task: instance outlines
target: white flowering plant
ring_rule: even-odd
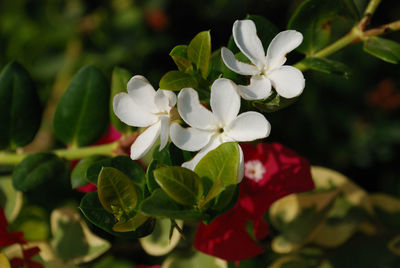
[[[12,189],[27,195],[45,193],[56,203],[64,201],[63,194],[70,194],[65,189],[86,189],[79,205],[80,212],[95,231],[122,238],[139,239],[147,254],[167,255],[179,242],[179,234],[187,237],[187,230],[195,229],[197,235],[189,237],[191,252],[193,244],[198,251],[229,261],[239,261],[255,257],[268,249],[274,251],[270,267],[284,267],[288,263],[309,264],[321,255],[304,258],[302,249],[311,243],[328,247],[337,247],[348,241],[368,219],[382,213],[400,213],[400,201],[381,196],[368,197],[367,193],[339,173],[319,167],[311,167],[305,159],[279,144],[265,142],[274,126],[269,123],[268,115],[295,103],[307,87],[306,71],[311,70],[348,77],[348,67],[327,57],[353,43],[362,42],[367,53],[390,63],[400,62],[400,44],[377,36],[400,28],[399,20],[370,30],[366,28],[380,1],[370,0],[362,16],[346,35],[337,40],[331,40],[329,22],[338,14],[327,12],[327,1],[306,0],[293,15],[286,30],[281,31],[264,17],[250,15],[233,23],[232,35],[227,45],[213,50],[210,31],[199,32],[187,45],[177,45],[169,53],[177,68],[163,75],[158,86],[150,83],[144,76],[116,67],[112,74],[110,92],[105,76],[94,66],[85,66],[74,76],[56,108],[53,123],[54,135],[62,146],[49,152],[24,152],[22,148],[32,141],[39,128],[41,112],[39,97],[26,70],[16,62],[9,63],[0,74],[0,102],[6,112],[1,114],[0,138],[0,164],[12,170]],[[63,266],[79,264],[92,261],[111,247],[110,242],[91,234],[84,219],[75,211],[60,209],[52,213],[52,238],[38,244],[44,261]],[[64,222],[77,225],[85,241],[87,250],[66,260],[58,250],[64,236],[57,231]],[[391,255],[399,255],[399,232],[389,228],[390,239],[387,244]],[[2,232],[22,245],[25,238],[7,231],[5,218]],[[106,142],[97,142],[110,125],[115,135]],[[166,235],[171,244],[160,248],[153,240]],[[347,218],[351,207],[363,215],[358,218]],[[277,234],[269,240],[266,218]],[[174,259],[167,257],[162,266],[173,267]],[[217,259],[217,267],[227,267],[227,262]],[[309,18],[307,10],[316,9],[315,17]],[[195,259],[212,258],[200,255],[196,250]],[[382,209],[389,203],[396,204],[388,210]],[[342,231],[338,237],[331,236],[337,230]],[[5,256],[7,265],[12,258]],[[192,222],[201,222],[195,228]],[[331,224],[336,219],[340,224]]]

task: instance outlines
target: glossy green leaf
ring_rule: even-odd
[[[0,176],[0,207],[2,207],[6,216],[7,220],[9,223],[13,221],[18,215],[22,207],[23,200],[22,193],[18,191],[15,190],[12,183],[12,178],[9,176]]]
[[[24,234],[24,238],[29,241],[33,241],[46,240],[51,236],[50,231],[50,226],[48,221],[49,215],[47,211],[43,207],[30,205],[25,205],[18,216],[12,224],[14,230],[22,231]]]
[[[208,181],[212,183],[212,187],[208,192],[203,204],[205,204],[214,198],[224,190],[227,186],[232,185],[236,185],[238,180],[239,156],[239,148],[237,143],[231,142],[227,142],[229,143],[224,143],[215,149],[211,151],[205,156],[201,159],[195,168],[195,173],[204,181]]]
[[[187,48],[187,52],[188,58],[201,72],[203,78],[207,78],[208,71],[211,54],[211,37],[209,31],[203,31],[198,34],[192,39]]]
[[[98,155],[92,155],[92,156],[85,158],[78,162],[78,163],[74,168],[71,174],[71,184],[72,188],[77,188],[85,185],[91,182],[87,178],[87,171],[90,166],[94,163],[104,158],[104,156]]]
[[[50,153],[37,153],[26,157],[15,169],[13,175],[13,184],[16,189],[22,191],[27,191],[43,186],[45,182],[59,179],[66,170],[66,166],[63,160],[62,160],[55,155]]]
[[[167,259],[163,262],[162,267],[167,268],[177,268],[196,267],[219,268],[227,268],[228,266],[227,261],[205,254],[198,251],[196,251],[191,254],[186,254],[184,255],[179,253],[170,255]]]
[[[111,87],[110,106],[109,104],[110,110],[109,109],[110,116],[110,120],[112,124],[118,131],[122,133],[126,133],[130,131],[131,127],[122,122],[115,114],[113,110],[113,99],[116,94],[127,91],[127,84],[130,79],[132,76],[128,70],[119,67],[115,67],[113,70],[111,82]]]
[[[187,45],[178,45],[173,48],[169,54],[177,66],[179,70],[186,73],[192,70],[193,68],[192,64],[188,58],[187,51]]]
[[[183,88],[197,88],[198,82],[195,76],[191,74],[185,73],[181,71],[170,71],[164,75],[161,79],[159,83],[160,90],[161,89],[162,89],[174,91],[178,91],[182,89]]]
[[[137,214],[126,221],[120,221],[116,223],[113,227],[113,230],[117,232],[126,232],[135,231],[149,219],[149,217],[142,214],[141,213],[137,213]]]
[[[350,18],[355,21],[359,21],[361,18],[363,9],[361,9],[360,4],[361,6],[361,2],[366,2],[366,0],[357,1],[353,0],[340,0],[341,11],[340,13]]]
[[[0,74],[0,150],[9,148],[14,149],[26,145],[32,141],[39,127],[41,120],[41,107],[38,95],[34,85],[27,71],[21,65],[16,62],[11,62],[4,68]]]
[[[365,43],[363,47],[364,51],[380,59],[390,63],[397,64],[400,60],[400,44],[394,41],[386,39],[379,37],[374,36],[369,38],[364,42]]]
[[[145,214],[152,217],[166,217],[175,219],[192,220],[205,220],[210,217],[206,214],[192,209],[188,209],[180,205],[174,201],[161,189],[155,189],[150,197],[146,198],[140,205],[140,211]]]
[[[138,194],[135,186],[132,180],[123,173],[117,169],[110,167],[103,167],[99,174],[98,183],[98,193],[100,202],[107,212],[113,213],[115,217],[119,220],[124,219],[129,219],[134,213],[136,207],[138,203]]]
[[[149,165],[147,169],[146,176],[146,184],[151,194],[155,189],[156,189],[160,188],[159,184],[156,181],[154,177],[154,170],[166,166],[160,163],[158,160],[154,159]]]
[[[98,176],[103,166],[104,167],[112,167],[118,169],[131,179],[132,179],[135,184],[142,188],[145,178],[145,174],[143,169],[141,165],[137,162],[132,160],[127,156],[116,156],[118,157],[109,158],[98,161],[92,164],[87,170],[86,175],[88,180],[93,183],[97,185]]]
[[[324,58],[315,58],[309,57],[311,58],[306,58],[301,61],[300,64],[301,64],[312,70],[318,71],[329,74],[335,74],[343,76],[347,79],[350,73],[350,69],[344,64],[340,62]]]
[[[60,208],[53,211],[50,218],[52,233],[52,239],[50,243],[56,256],[61,259],[64,264],[77,264],[90,261],[105,253],[112,245],[106,240],[95,235],[90,231],[78,212],[74,209],[67,207]]]
[[[108,125],[109,113],[109,98],[110,94],[107,81],[101,72],[93,66],[82,67],[79,72],[75,74],[60,101],[56,110],[53,122],[54,131],[57,138],[66,144],[70,145],[81,146],[89,145],[99,139],[106,129]]]
[[[115,218],[113,214],[109,213],[104,209],[99,200],[97,192],[90,192],[85,195],[82,199],[80,204],[80,208],[83,214],[91,223],[105,231],[115,236],[127,238],[137,238],[145,236],[151,233],[154,228],[155,220],[150,218],[146,223],[141,226],[135,231],[122,233],[113,231],[113,226],[117,223]]]
[[[296,49],[299,51],[308,55],[312,55],[319,50],[326,46],[330,42],[331,32],[331,26],[330,24],[333,18],[337,13],[339,6],[338,1],[326,0],[306,0],[300,5],[291,18],[288,24],[288,28],[296,30],[302,33],[304,38],[302,44]]]
[[[190,170],[185,168],[174,166],[176,167],[164,167],[154,170],[153,174],[156,181],[169,197],[178,203],[184,205],[192,206],[196,204],[202,197],[203,193],[203,185],[201,180],[197,174]]]

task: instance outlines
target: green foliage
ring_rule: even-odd
[[[221,144],[217,149],[211,151],[205,156],[201,159],[195,168],[195,173],[204,181],[209,181],[212,185],[207,194],[203,202],[200,206],[204,205],[210,201],[223,191],[227,186],[232,185],[236,185],[238,180],[239,158],[239,151],[238,144],[233,142]]]
[[[118,131],[122,133],[126,133],[130,131],[131,127],[125,124],[114,114],[113,107],[113,102],[114,96],[118,94],[119,93],[128,91],[127,90],[127,84],[129,80],[132,76],[130,72],[127,70],[119,67],[115,67],[112,73],[111,84],[110,107],[109,113],[110,115],[110,120],[112,124]]]
[[[310,57],[302,60],[300,63],[309,69],[329,74],[335,74],[343,76],[347,79],[350,73],[350,69],[347,66],[340,62],[324,58]]]
[[[132,217],[125,221],[120,221],[116,223],[113,227],[113,230],[117,232],[126,232],[135,231],[147,221],[150,218],[140,213],[137,213],[136,215]]]
[[[192,64],[188,58],[187,51],[187,45],[178,45],[173,48],[169,54],[181,72],[187,73],[193,70],[193,68]]]
[[[184,88],[197,88],[198,82],[195,76],[191,74],[180,71],[168,71],[161,79],[159,85],[160,89],[172,90],[173,91],[178,91]]]
[[[397,64],[400,60],[400,44],[394,41],[386,39],[380,37],[372,36],[374,37],[369,37],[364,43],[363,47],[364,51],[372,55],[385,61],[390,63]]]
[[[68,87],[61,99],[57,107],[54,117],[53,126],[56,137],[66,144],[73,146],[83,146],[88,145],[96,141],[105,132],[109,118],[108,114],[109,106],[109,98],[110,94],[107,81],[101,72],[93,66],[82,67],[79,72],[75,74]]]
[[[17,191],[16,190],[13,186],[12,181],[12,177],[10,176],[0,176],[0,207],[2,207],[8,221],[11,222],[17,217],[21,209],[23,201],[22,198],[22,193]]]
[[[43,208],[39,206],[28,205],[23,207],[18,216],[12,224],[12,228],[15,230],[22,231],[24,234],[24,238],[30,241],[34,241],[47,240],[50,236],[50,226],[48,221],[49,215],[47,211]]]
[[[298,98],[298,97],[287,99],[281,96],[275,92],[272,92],[270,96],[264,100],[260,100],[254,101],[253,100],[252,105],[260,111],[263,112],[270,113],[278,111],[283,109],[296,102]]]
[[[331,21],[336,14],[339,6],[337,1],[327,0],[305,0],[298,8],[291,18],[288,24],[288,28],[296,30],[302,33],[304,38],[302,44],[296,49],[299,51],[307,55],[312,55],[316,52],[324,47],[329,43],[331,35]]]
[[[103,167],[100,172],[99,175],[97,187],[98,187],[98,193],[100,202],[106,211],[113,214],[118,221],[125,219],[126,220],[131,218],[135,212],[135,209],[138,203],[138,194],[135,186],[132,180],[123,173],[116,169],[111,167]]]
[[[27,191],[44,186],[46,182],[53,180],[59,180],[65,175],[63,175],[66,171],[67,168],[63,160],[62,160],[55,155],[50,153],[37,153],[28,156],[14,169],[13,178],[13,186],[18,190],[23,191]]]
[[[41,118],[41,107],[38,95],[33,82],[28,73],[20,64],[14,61],[5,66],[0,75],[0,145],[0,149],[14,149],[26,145],[32,141],[39,127]]]
[[[79,161],[77,165],[74,168],[71,174],[71,184],[72,188],[77,188],[85,185],[89,183],[91,182],[87,179],[87,171],[90,166],[94,163],[102,159],[104,159],[104,156],[98,155],[93,155]]]
[[[123,233],[114,231],[113,227],[117,222],[113,214],[109,213],[104,209],[99,200],[97,192],[92,192],[85,195],[82,199],[80,205],[80,209],[84,215],[91,223],[105,231],[113,235],[118,237],[131,238],[137,238],[145,236],[151,233],[154,227],[155,222],[154,219],[150,219],[140,226],[136,231],[126,232]]]
[[[187,48],[187,52],[188,58],[197,68],[198,71],[199,69],[203,78],[207,78],[209,68],[209,64],[211,55],[211,37],[209,31],[203,31],[198,34],[192,39]]]
[[[183,205],[192,206],[196,204],[201,200],[203,193],[203,185],[201,180],[197,174],[190,170],[185,168],[179,167],[162,167],[154,170],[154,177],[156,181],[169,197],[178,203]]]
[[[185,207],[177,203],[170,198],[163,190],[159,188],[154,190],[151,195],[142,202],[140,206],[140,211],[145,214],[149,216],[156,217],[164,217],[176,219],[191,220],[206,220],[209,216],[194,209]]]

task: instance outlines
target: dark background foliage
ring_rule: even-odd
[[[48,0],[36,1],[30,0],[4,1],[0,1],[0,67],[2,68],[11,60],[17,60],[28,69],[36,83],[43,104],[62,94],[74,73],[84,64],[92,64],[100,68],[109,80],[113,66],[125,67],[133,73],[145,75],[156,86],[162,75],[175,67],[168,53],[176,44],[187,44],[198,32],[211,29],[213,50],[226,45],[230,36],[233,22],[250,14],[262,15],[284,30],[292,13],[302,1],[248,0],[215,0],[193,1],[163,0],[138,1],[122,0],[104,1],[62,0]],[[400,156],[400,66],[381,61],[363,52],[360,44],[355,44],[330,57],[342,61],[350,67],[353,73],[347,78],[308,71],[304,74],[307,81],[304,93],[295,104],[279,112],[266,115],[272,126],[272,132],[267,141],[280,142],[308,158],[313,165],[322,165],[342,172],[371,192],[382,191],[400,196],[400,167],[397,163]],[[371,26],[377,26],[397,19],[400,12],[400,1],[383,1],[372,20]],[[351,22],[340,19],[334,22],[333,38],[341,37],[351,26]],[[300,54],[290,53],[288,62],[293,63],[302,58]],[[400,42],[400,33],[391,33],[386,37]]]

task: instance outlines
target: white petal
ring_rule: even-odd
[[[221,56],[226,66],[233,71],[239,74],[246,75],[254,75],[260,73],[260,72],[255,65],[253,65],[246,63],[238,61],[230,50],[224,47],[221,50]]]
[[[132,77],[128,83],[127,88],[129,96],[139,105],[144,109],[148,111],[153,113],[157,113],[158,111],[156,104],[154,103],[156,94],[156,92],[154,89],[144,76],[137,75]]]
[[[211,87],[211,93],[210,102],[211,108],[216,119],[218,120],[222,127],[228,124],[235,119],[239,112],[240,108],[240,97],[236,90],[236,86],[231,80],[223,78],[215,80]]]
[[[239,153],[240,153],[239,157],[239,161],[238,176],[238,182],[236,183],[240,183],[242,180],[244,176],[244,157],[243,152],[240,146],[241,145],[237,145],[239,146]]]
[[[170,104],[173,103],[173,107],[174,106],[176,102],[176,98],[174,93],[170,91],[166,90],[161,90],[159,89],[156,93],[154,100],[155,105],[157,106],[158,112],[162,113],[164,112],[168,113],[169,112],[171,108]],[[172,94],[172,95],[170,94],[171,92]],[[174,98],[175,96],[175,100]]]
[[[158,137],[160,133],[161,124],[160,121],[146,129],[145,131],[140,134],[132,145],[131,148],[130,156],[132,160],[136,160],[141,158],[151,149]]]
[[[286,54],[293,50],[301,44],[303,37],[301,33],[294,30],[287,30],[277,34],[271,42],[268,48],[266,58],[268,69],[272,70],[281,66],[285,63],[286,59]]]
[[[192,160],[188,161],[183,163],[182,166],[183,167],[193,170],[201,159],[210,151],[218,147],[221,143],[217,137],[213,138],[212,138],[210,142],[201,150],[196,154]]]
[[[303,75],[301,71],[294,67],[285,65],[281,67],[272,71],[272,72],[268,73],[268,77],[271,81],[272,85],[275,89],[279,95],[285,98],[292,98],[297,96],[302,93],[305,86],[305,80]]]
[[[258,139],[264,138],[268,136],[270,132],[270,124],[262,114],[257,112],[249,111],[251,112],[246,112],[239,115],[225,130],[226,134],[228,135],[237,141],[243,142],[246,141],[252,141]]]
[[[250,100],[255,100],[264,99],[268,97],[271,93],[271,84],[270,80],[263,75],[255,75],[257,76],[252,76],[250,80],[250,84],[247,86],[238,85],[238,92],[243,99]]]
[[[140,106],[126,93],[120,93],[114,96],[113,103],[113,108],[114,112],[119,119],[123,122],[131,126],[142,127],[146,127],[153,124],[159,120],[157,116],[145,110]]]
[[[198,151],[209,143],[211,136],[215,134],[215,132],[196,129],[197,128],[182,128],[178,123],[173,123],[170,128],[170,134],[172,142],[179,148],[183,150],[190,151]]]
[[[214,116],[210,111],[200,104],[200,103],[197,91],[191,88],[185,88],[180,91],[178,98],[178,111],[182,119],[189,125],[193,127],[205,130],[209,130],[216,129],[216,121]]]
[[[236,20],[233,26],[233,36],[236,44],[241,51],[260,69],[264,66],[265,62],[265,52],[261,42],[257,35],[256,26],[252,20]]]
[[[169,116],[165,115],[161,115],[160,118],[160,124],[161,122],[160,131],[160,146],[159,150],[161,151],[166,145],[168,141],[170,129],[170,120]]]
[[[176,94],[173,92],[169,90],[162,90],[167,97],[168,97],[169,103],[169,107],[173,108],[176,104]]]

